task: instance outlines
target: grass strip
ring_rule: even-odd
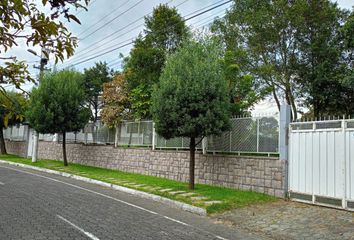
[[[189,190],[187,183],[158,177],[120,171],[71,163],[65,168],[62,161],[50,160],[40,160],[33,164],[30,159],[20,157],[13,155],[0,155],[0,159],[12,162],[20,163],[43,168],[69,173],[98,180],[127,187],[154,194],[196,206],[201,207],[206,209],[208,214],[218,213],[237,208],[248,206],[252,204],[257,204],[275,201],[278,199],[277,198],[261,193],[254,192],[200,184],[196,184],[195,190]],[[197,196],[206,197],[206,200],[192,200],[190,196],[185,196],[178,194],[173,195],[166,192],[161,192],[160,189],[172,189],[171,192],[182,191],[188,193],[192,192]],[[205,204],[206,201],[222,201],[219,203],[209,205]],[[142,184],[144,186],[136,186]]]

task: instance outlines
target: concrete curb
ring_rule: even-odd
[[[201,208],[197,207],[184,203],[173,200],[153,194],[140,191],[113,184],[108,183],[101,181],[89,178],[71,174],[54,170],[47,169],[19,163],[11,162],[3,160],[0,160],[0,163],[11,165],[43,172],[62,176],[85,182],[94,184],[110,188],[126,193],[127,193],[147,199],[166,204],[166,205],[180,209],[203,216],[207,215],[206,209]]]

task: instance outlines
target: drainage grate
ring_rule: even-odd
[[[354,209],[354,201],[347,201],[347,207],[351,209]]]
[[[341,199],[337,199],[325,197],[316,196],[316,202],[323,204],[325,204],[341,207],[342,205],[342,201]]]
[[[289,194],[290,198],[292,198],[300,200],[308,201],[312,201],[312,195],[299,193],[291,192]]]

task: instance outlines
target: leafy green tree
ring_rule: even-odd
[[[68,30],[62,21],[61,17],[69,21],[73,20],[78,23],[81,23],[71,12],[72,8],[84,8],[88,4],[89,0],[44,0],[40,1],[22,0],[6,0],[0,2],[0,17],[1,21],[0,28],[0,54],[4,55],[0,57],[0,83],[14,84],[18,89],[22,83],[28,80],[33,81],[29,74],[26,63],[15,56],[3,56],[13,47],[18,46],[23,40],[29,46],[37,46],[46,47],[55,57],[56,61],[72,56],[75,48],[77,44]],[[44,7],[48,7],[51,9],[49,13],[45,13]],[[3,92],[6,90],[0,87]]]
[[[192,41],[185,44],[173,54],[169,56],[160,78],[160,81],[153,94],[153,100],[152,111],[157,133],[167,139],[175,137],[190,137],[190,176],[189,185],[190,189],[194,189],[195,150],[197,144],[196,139],[215,134],[220,134],[229,127],[229,99],[227,95],[227,89],[225,77],[223,72],[221,47],[207,38],[198,42]]]
[[[257,90],[258,84],[254,80],[252,76],[248,74],[242,74],[240,67],[237,63],[238,59],[236,55],[233,51],[227,51],[224,55],[224,71],[227,82],[229,97],[230,95],[231,111],[232,116],[243,115],[249,114],[248,110],[268,93],[267,89]]]
[[[295,4],[300,1],[289,2],[280,0],[276,1],[234,0],[234,4],[223,19],[217,20],[212,27],[212,31],[222,38],[228,50],[234,52],[239,66],[242,72],[253,76],[254,80],[258,85],[257,89],[261,89],[261,91],[269,91],[273,96],[280,110],[280,99],[284,98],[288,104],[292,106],[293,113],[293,117],[297,118],[297,111],[296,98],[298,94],[297,90],[297,84],[294,79],[295,73],[292,71],[293,61],[296,56],[296,50],[295,39],[298,14],[293,9]]]
[[[95,64],[95,66],[88,69],[84,69],[84,87],[87,99],[89,105],[93,110],[93,120],[95,123],[98,119],[98,112],[102,105],[102,101],[99,99],[102,94],[103,88],[103,84],[112,80],[113,72],[108,69],[107,63],[100,62]]]
[[[85,93],[81,86],[82,86],[83,76],[82,74],[71,70],[62,70],[62,71],[51,73],[43,76],[40,86],[31,92],[29,108],[26,115],[27,119],[32,127],[38,132],[43,134],[48,133],[61,133],[63,138],[62,144],[63,148],[63,154],[64,166],[68,165],[66,153],[66,132],[76,132],[83,128],[90,118],[90,110],[85,105]]]
[[[1,154],[6,154],[6,148],[3,134],[3,130],[9,126],[20,123],[24,121],[24,116],[27,105],[27,101],[22,94],[13,92],[0,92],[0,150]]]
[[[301,84],[302,90],[307,93],[304,96],[305,104],[313,109],[314,117],[330,114],[349,114],[345,108],[351,103],[342,101],[348,101],[351,94],[353,94],[353,89],[348,88],[342,81],[350,71],[349,67],[350,61],[344,59],[350,57],[350,40],[350,34],[353,38],[353,30],[346,29],[350,24],[350,18],[347,22],[348,14],[346,11],[340,9],[337,4],[330,1],[316,1],[305,1],[297,8],[300,17],[295,42],[298,48],[297,63],[297,81]],[[341,25],[347,21],[346,25]]]
[[[166,5],[161,4],[153,10],[152,16],[145,17],[145,24],[144,37],[140,36],[135,42],[129,57],[125,59],[124,69],[126,73],[127,82],[130,93],[130,101],[132,102],[134,117],[138,119],[151,118],[151,94],[153,90],[153,86],[157,83],[166,59],[166,55],[172,53],[180,46],[181,42],[189,37],[189,31],[182,18],[178,13],[176,8],[171,8]]]
[[[281,98],[292,107],[293,120],[297,118],[298,106],[304,106],[313,109],[316,117],[320,114],[334,114],[347,112],[347,104],[342,105],[343,101],[348,100],[353,90],[348,87],[348,81],[343,82],[352,72],[352,65],[348,59],[352,58],[353,48],[349,48],[352,37],[352,21],[347,20],[348,13],[338,8],[337,4],[327,0],[305,1],[307,0],[287,1],[278,0],[276,1],[234,0],[234,4],[225,17],[216,21],[212,27],[212,31],[222,38],[228,51],[232,51],[235,55],[236,63],[243,74],[250,74],[258,85],[255,89],[269,90],[280,109]]]

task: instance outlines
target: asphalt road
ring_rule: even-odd
[[[199,216],[166,206],[166,205],[137,197],[111,189],[58,176],[12,166],[0,163],[0,240],[10,239],[86,239],[93,240],[102,239],[196,239],[256,239],[255,237],[220,224],[216,224],[209,218]]]

